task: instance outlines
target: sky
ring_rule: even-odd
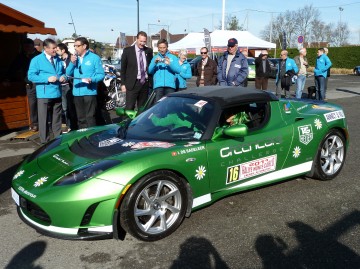
[[[77,0],[73,1],[67,0],[56,1],[32,0],[2,0],[1,3],[44,22],[46,27],[55,28],[57,32],[57,38],[62,39],[71,36],[74,32],[74,25],[78,35],[84,36],[100,42],[116,43],[115,42],[121,31],[127,35],[137,35],[137,3],[139,3],[139,12],[140,30],[153,35],[163,28],[167,30],[172,34],[183,34],[191,32],[202,32],[205,27],[211,31],[221,26],[223,0],[163,0],[159,1],[155,0]],[[293,11],[300,9],[307,5],[311,5],[319,9],[321,15],[320,19],[326,23],[332,23],[336,24],[340,21],[347,22],[350,32],[349,43],[354,44],[360,44],[360,22],[358,18],[360,11],[360,1],[347,0],[343,1],[334,0],[322,1],[297,1],[259,0],[253,1],[225,0],[225,13],[237,17],[240,23],[253,34],[260,37],[261,31],[271,22],[271,17],[275,18],[280,13],[288,10]],[[48,36],[41,35],[28,35],[32,38],[38,37],[43,40]],[[70,14],[71,12],[74,24],[68,24],[72,22]]]

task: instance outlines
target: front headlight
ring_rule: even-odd
[[[108,169],[113,167],[121,163],[121,161],[115,160],[103,160],[96,163],[91,164],[81,168],[78,170],[72,172],[65,176],[54,184],[56,186],[61,186],[74,184],[82,182],[87,179],[92,178]]]

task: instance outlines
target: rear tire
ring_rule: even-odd
[[[156,171],[147,175],[135,183],[127,193],[120,207],[120,223],[123,229],[133,236],[144,241],[155,241],[163,238],[174,232],[179,226],[183,220],[187,209],[187,192],[184,180],[171,171]]]
[[[346,148],[345,146],[346,142],[344,136],[340,131],[336,130],[331,130],[325,137],[322,141],[319,148],[318,147],[318,152],[314,161],[314,177],[321,180],[330,180],[336,177],[340,172],[343,167],[345,162],[346,152]]]

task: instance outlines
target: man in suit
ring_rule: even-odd
[[[125,48],[122,55],[121,60],[121,81],[122,85],[121,88],[122,92],[126,92],[126,104],[125,109],[134,110],[136,103],[138,108],[144,105],[148,97],[149,82],[150,78],[147,72],[148,68],[153,56],[153,49],[146,47],[147,38],[147,34],[141,30],[137,35],[136,44],[132,46]]]

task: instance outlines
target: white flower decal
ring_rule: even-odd
[[[204,178],[205,176],[206,170],[204,166],[199,166],[197,170],[196,169],[196,173],[195,176],[197,180],[200,180]]]
[[[315,126],[318,130],[322,128],[322,121],[321,123],[320,119],[315,119],[314,122]]]
[[[38,187],[42,185],[43,183],[47,181],[48,177],[41,177],[41,178],[37,180],[34,184],[34,187]]]
[[[130,147],[136,144],[134,143],[136,142],[125,142],[127,143],[123,143],[122,146],[123,147]]]
[[[14,180],[21,176],[24,172],[24,170],[22,170],[18,171],[13,177],[13,181]]]
[[[294,158],[298,158],[300,156],[301,152],[301,148],[297,146],[296,146],[293,151],[293,156]]]
[[[87,128],[84,128],[77,130],[77,132],[85,132],[89,129]]]

